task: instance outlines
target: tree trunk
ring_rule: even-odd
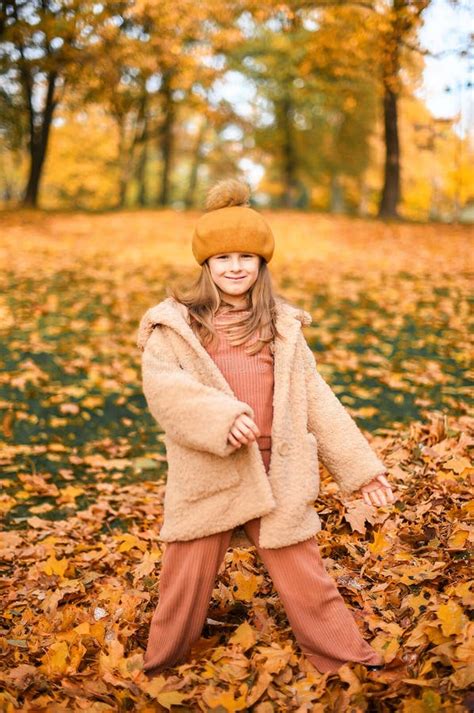
[[[138,196],[137,195],[138,204],[143,207],[147,204],[146,175],[146,168],[148,160],[148,143],[146,139],[143,143],[142,150],[139,157],[137,168]]]
[[[381,201],[378,213],[378,217],[385,218],[398,218],[398,206],[400,199],[400,151],[398,127],[398,96],[391,90],[389,86],[385,85],[385,89],[383,105],[384,109],[385,166],[384,173],[384,183]]]
[[[117,202],[116,207],[119,209],[124,207],[126,196],[128,180],[127,175],[127,164],[125,140],[125,117],[122,115],[117,115],[116,118],[118,130],[118,153],[119,175],[119,180]]]
[[[164,76],[163,83],[162,95],[164,102],[164,120],[160,132],[160,147],[162,159],[162,175],[161,184],[158,197],[158,205],[163,207],[168,205],[170,197],[170,182],[171,162],[173,146],[173,130],[175,118],[175,105],[172,97],[172,93],[169,78],[169,76]]]
[[[400,179],[400,150],[398,120],[398,102],[401,84],[400,73],[400,47],[404,37],[412,28],[413,20],[407,12],[407,0],[392,0],[390,29],[385,39],[386,55],[382,68],[384,130],[385,150],[384,184],[377,217],[384,218],[398,218],[398,206],[401,198]],[[426,0],[420,0],[419,5],[418,15],[426,5]]]
[[[145,92],[142,100],[140,116],[141,124],[141,130],[140,135],[137,141],[138,145],[141,145],[141,151],[138,160],[136,175],[138,186],[138,195],[137,199],[140,206],[145,206],[147,202],[146,175],[146,171],[148,160],[148,126],[147,103],[147,96]]]
[[[295,193],[298,183],[296,179],[296,159],[293,142],[292,123],[292,104],[290,99],[287,95],[282,102],[280,114],[281,127],[283,131],[283,140],[282,144],[283,156],[283,178],[284,190],[282,198],[282,206],[289,208],[294,207],[295,201]]]
[[[331,213],[339,214],[343,214],[345,211],[345,205],[344,192],[340,180],[339,174],[333,174],[331,177],[331,186],[330,205],[330,209]]]
[[[362,217],[367,217],[369,214],[369,187],[365,176],[362,176],[359,189],[360,190],[358,208],[358,215]]]
[[[199,166],[201,165],[202,157],[202,147],[208,124],[207,117],[201,125],[193,154],[190,174],[188,186],[185,197],[185,207],[190,208],[194,205],[195,199],[195,193],[197,186],[197,181]]]
[[[147,95],[145,89],[140,101],[138,111],[121,112],[117,111],[113,113],[118,129],[118,162],[120,170],[117,208],[125,207],[129,185],[132,178],[136,178],[139,186],[138,202],[143,206],[146,200],[145,191],[145,172],[147,160],[147,100]]]
[[[23,206],[27,207],[36,208],[38,204],[39,189],[46,157],[53,115],[56,105],[54,97],[57,73],[52,71],[48,77],[48,83],[44,109],[38,115],[33,108],[31,78],[28,74],[25,89],[27,94],[29,113],[29,144],[30,162],[28,179],[22,202]],[[38,126],[37,122],[37,116],[41,118]]]

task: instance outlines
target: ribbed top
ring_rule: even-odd
[[[223,325],[229,324],[250,312],[246,309],[240,309],[231,313],[220,311],[215,315],[214,325],[218,333],[218,343],[214,342],[205,347],[226,379],[238,399],[247,403],[253,408],[255,415],[254,419],[262,435],[257,440],[259,448],[271,448],[270,440],[273,414],[273,394],[274,384],[273,355],[268,343],[257,354],[249,355],[244,348],[257,341],[255,334],[246,344],[236,346],[231,344],[222,330]]]

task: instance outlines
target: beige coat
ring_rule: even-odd
[[[274,340],[274,390],[271,461],[268,476],[256,441],[238,449],[227,442],[227,435],[237,415],[245,413],[255,417],[251,406],[237,399],[224,376],[191,329],[184,307],[169,297],[147,310],[140,322],[137,343],[142,352],[143,391],[150,411],[164,432],[168,469],[164,501],[164,521],[159,534],[161,541],[188,540],[233,528],[255,517],[261,517],[260,546],[267,548],[280,548],[309,538],[321,529],[321,522],[313,504],[319,493],[319,458],[346,495],[355,491],[385,469],[384,463],[379,459],[348,412],[318,371],[315,360],[302,331],[302,326],[311,323],[311,314],[278,300],[277,328],[287,338]]]

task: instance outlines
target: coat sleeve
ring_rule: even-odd
[[[303,334],[301,334],[308,401],[308,430],[314,434],[318,442],[318,452],[322,462],[336,482],[344,495],[350,494],[369,482],[377,475],[388,473],[384,463],[379,459],[354,420],[317,369],[315,358]]]
[[[161,329],[159,325],[153,329],[142,352],[142,379],[143,391],[149,410],[162,429],[172,438],[183,446],[212,453],[223,457],[232,453],[237,449],[226,440],[236,416],[244,413],[254,418],[255,414],[251,406],[215,388],[202,383],[181,367],[177,358]]]

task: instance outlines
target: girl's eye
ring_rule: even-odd
[[[223,255],[221,255],[217,256],[217,259],[225,259],[229,256],[225,254]],[[248,258],[252,258],[254,256],[251,254],[242,254],[242,257]]]

